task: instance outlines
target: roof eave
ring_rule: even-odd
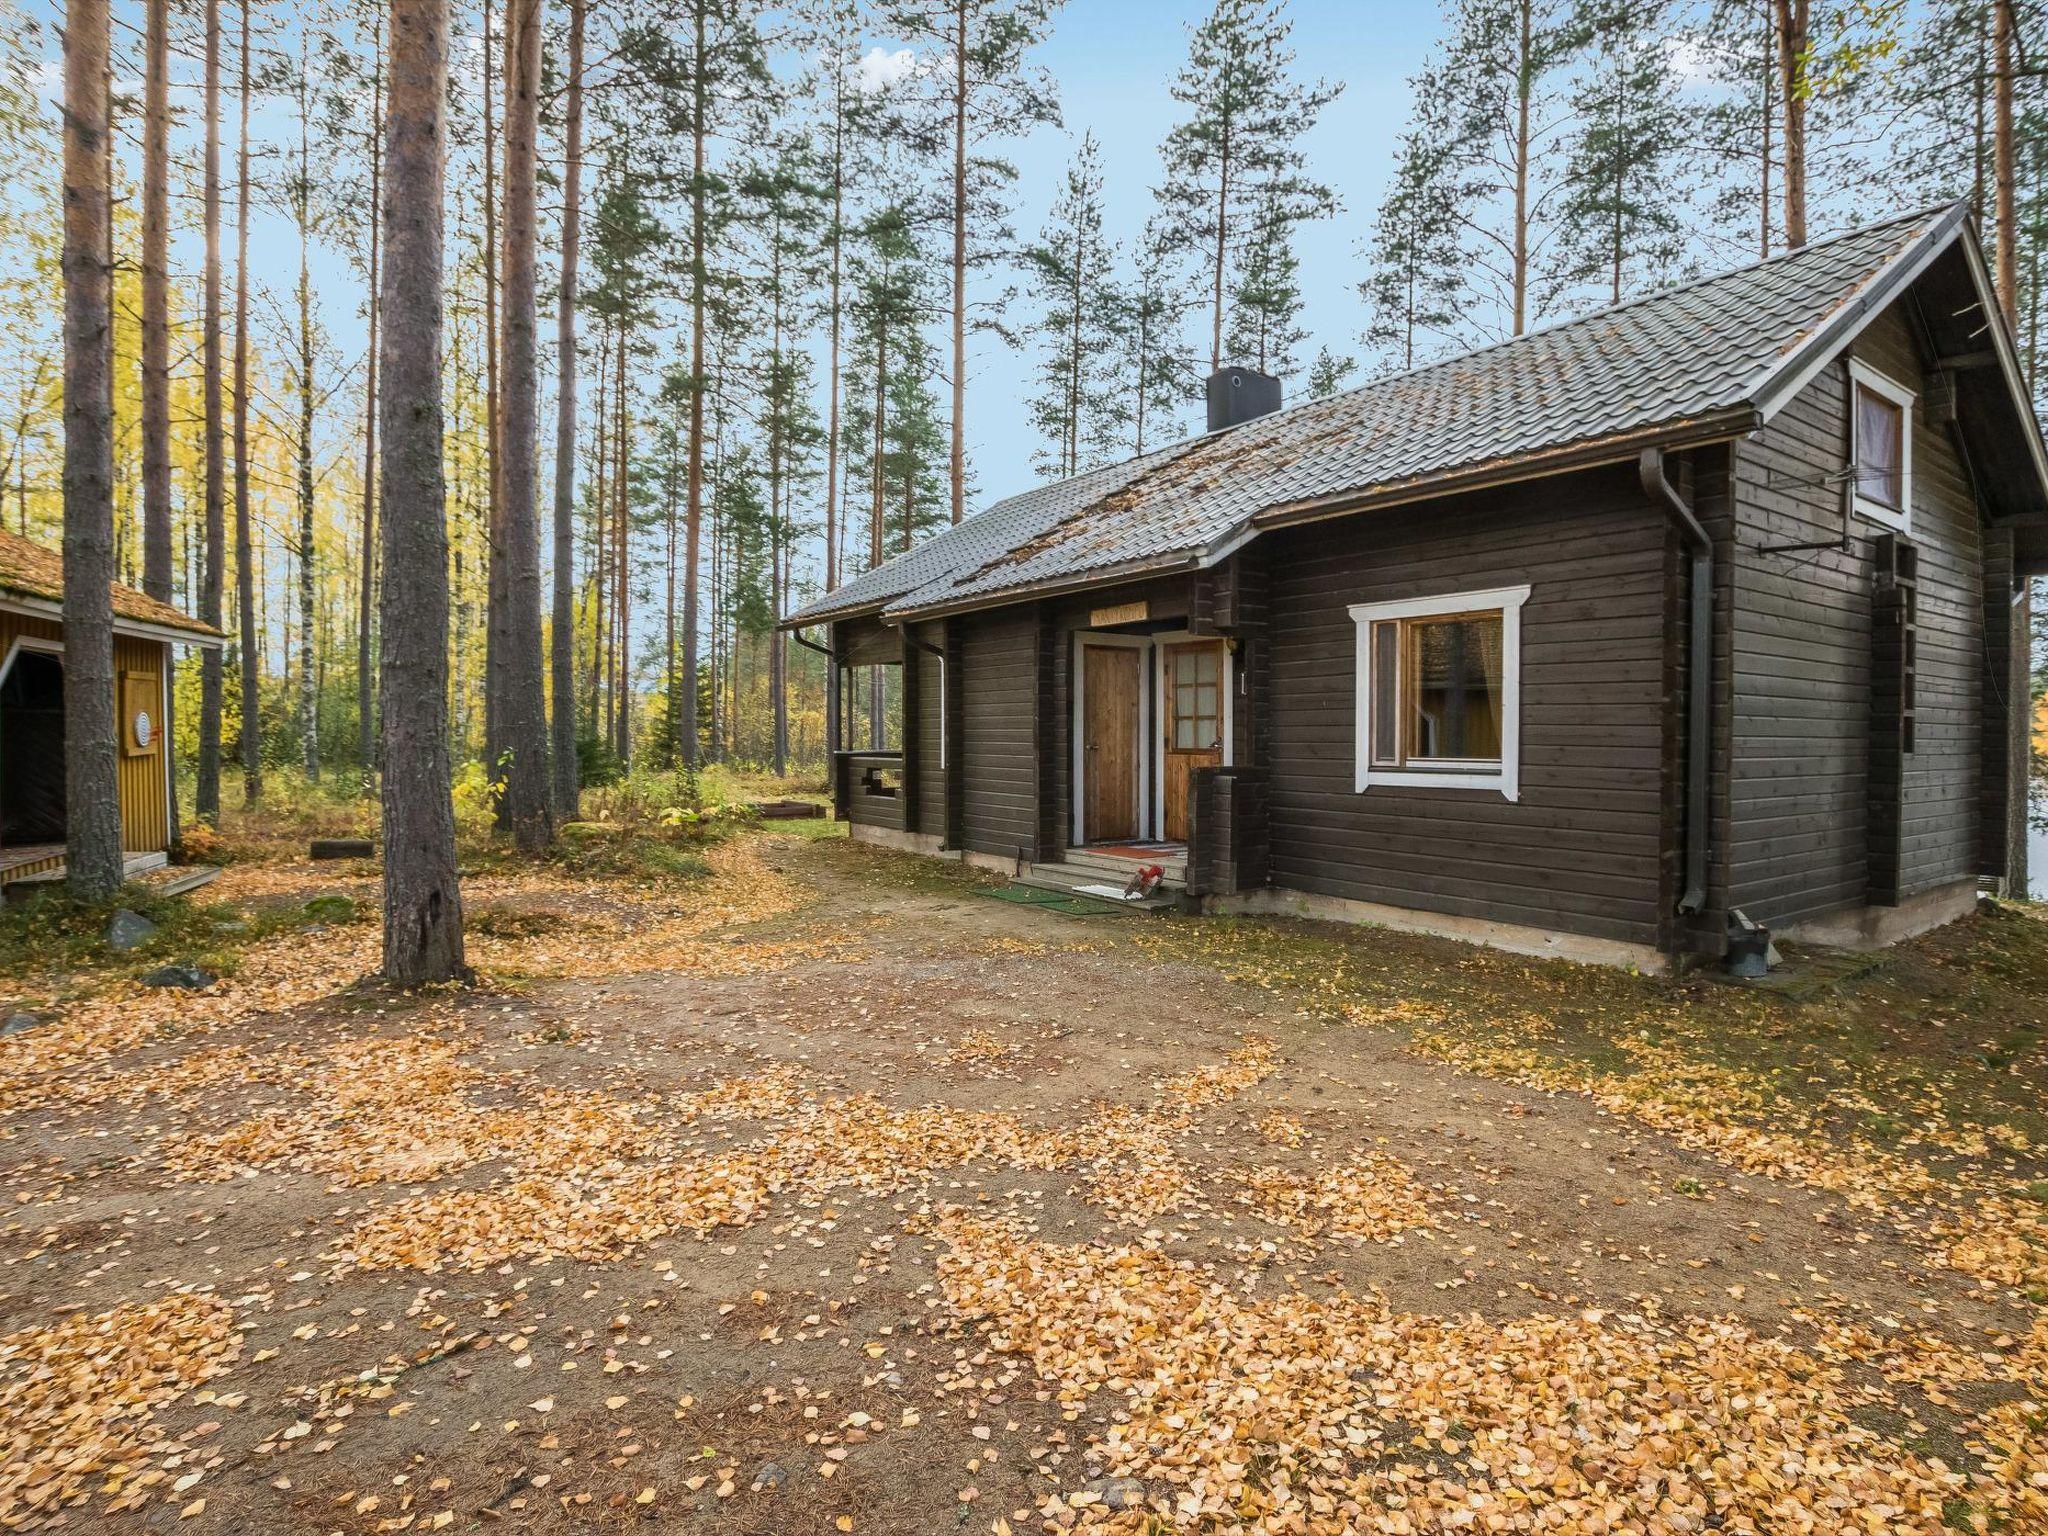
[[[1182,549],[1160,556],[1150,556],[986,592],[976,593],[911,608],[887,609],[881,615],[885,623],[898,624],[923,621],[958,613],[1006,606],[1013,603],[1089,589],[1150,576],[1171,575],[1213,563],[1198,549]]]
[[[112,626],[115,633],[140,638],[218,649],[225,645],[225,636],[194,621],[195,628],[191,628],[129,618],[115,613]],[[0,609],[63,623],[63,604],[58,601],[13,591],[0,592]]]
[[[1748,393],[1766,422],[1776,415],[1883,309],[1918,278],[1967,227],[1967,205],[1960,202],[1950,206],[1883,268],[1856,295],[1841,305],[1803,340],[1768,369]]]
[[[1392,483],[1272,507],[1254,515],[1250,522],[1254,530],[1273,529],[1538,479],[1614,463],[1631,462],[1643,449],[1698,447],[1744,435],[1762,425],[1759,411],[1747,403],[1704,414],[1565,446],[1553,451],[1488,462],[1450,473]]]

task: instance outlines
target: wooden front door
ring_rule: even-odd
[[[1221,765],[1225,647],[1219,641],[1203,641],[1165,646],[1163,673],[1164,772],[1162,785],[1164,837],[1170,841],[1185,841],[1188,835],[1188,790],[1190,773],[1200,767]]]
[[[1083,645],[1083,841],[1130,839],[1140,836],[1138,783],[1139,725],[1143,652],[1134,647]]]

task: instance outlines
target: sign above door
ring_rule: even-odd
[[[1090,627],[1103,628],[1146,621],[1149,617],[1149,604],[1145,599],[1092,610],[1090,614]]]

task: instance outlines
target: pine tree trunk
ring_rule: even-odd
[[[1774,6],[1775,0],[1761,0],[1763,20],[1763,65],[1760,82],[1759,215],[1759,258],[1768,259],[1771,254],[1771,178],[1773,159],[1773,128],[1776,108],[1775,87],[1776,72]]]
[[[680,760],[679,711],[683,704],[678,670],[677,625],[677,596],[678,514],[676,490],[679,466],[675,462],[674,439],[670,434],[667,472],[664,478],[665,572],[663,685],[666,697],[668,718],[663,755],[665,766],[674,768]]]
[[[707,127],[705,0],[696,0],[694,41],[690,252],[691,256],[691,370],[689,407],[684,600],[683,683],[686,703],[681,740],[685,766],[694,769],[700,761],[697,722],[699,587],[699,548],[703,515],[705,314],[704,282],[707,251],[704,186]]]
[[[965,474],[964,425],[966,386],[965,328],[966,313],[967,147],[968,75],[967,70],[967,0],[954,0],[956,28],[955,41],[952,286],[952,408],[949,468],[950,509],[951,521],[957,525],[965,516]]]
[[[618,378],[616,384],[618,422],[612,431],[612,452],[617,457],[612,469],[612,624],[612,699],[616,704],[616,732],[611,746],[623,766],[629,766],[633,757],[633,573],[631,569],[633,529],[633,438],[627,393],[627,327],[618,328]]]
[[[786,613],[787,589],[784,567],[784,431],[790,402],[783,358],[784,328],[782,257],[784,233],[778,217],[771,242],[773,310],[771,348],[772,393],[768,426],[771,587],[771,610],[776,623],[769,636],[773,771],[779,779],[788,775],[789,738],[786,639],[779,623]]]
[[[501,809],[519,849],[536,852],[553,841],[541,612],[538,512],[537,142],[541,57],[541,0],[507,0],[505,41],[504,206],[502,385],[500,428],[502,613],[495,664],[500,674],[498,726],[506,757]]]
[[[315,396],[313,372],[315,364],[309,251],[311,207],[308,77],[310,62],[303,40],[300,65],[299,173],[295,193],[295,214],[299,236],[297,397],[298,413],[296,443],[298,532],[299,536],[298,589],[300,618],[298,688],[298,717],[304,770],[309,782],[318,782],[320,771],[316,661],[316,592],[315,469],[313,459]]]
[[[591,640],[587,696],[591,737],[609,741],[604,714],[604,665],[608,632],[607,584],[609,568],[609,545],[607,533],[609,498],[610,373],[611,343],[608,331],[601,334],[597,370],[595,482],[591,505]]]
[[[202,326],[203,381],[205,558],[199,617],[215,627],[221,625],[225,554],[225,472],[223,431],[220,225],[221,213],[219,150],[220,29],[219,0],[206,0],[204,110],[205,119],[204,180],[204,302]],[[217,649],[202,652],[200,731],[195,790],[195,811],[204,821],[219,822],[223,690],[222,657]]]
[[[552,763],[554,806],[559,819],[574,819],[578,810],[574,665],[573,558],[577,388],[576,310],[579,265],[583,90],[586,0],[569,0],[570,24],[562,195],[564,200],[557,321],[557,409],[552,537],[553,547],[551,663],[553,696]]]
[[[166,604],[175,600],[169,405],[168,234],[168,0],[146,0],[146,18],[141,285],[141,406],[143,525],[143,591]],[[166,741],[173,740],[172,701],[176,675],[169,668],[163,680],[167,717],[158,724]],[[174,847],[180,838],[175,779],[168,786],[169,829]]]
[[[842,284],[843,280],[845,88],[843,62],[836,65],[829,300],[828,408],[824,586],[828,595],[838,587],[840,556],[839,542],[841,443]],[[826,659],[824,726],[828,774],[831,754],[839,749],[841,694],[834,661]]]
[[[241,9],[241,45],[239,87],[238,208],[234,383],[235,503],[240,713],[240,756],[244,774],[245,805],[254,805],[262,795],[260,689],[262,658],[257,622],[249,457],[249,249],[251,181],[249,120],[251,89],[251,7],[255,0],[244,0]]]
[[[111,212],[108,176],[110,19],[105,0],[68,0],[63,35],[64,74],[63,141],[64,435],[63,532],[65,656],[63,670],[67,812],[67,885],[73,899],[94,904],[112,896],[124,879],[119,810],[111,587],[114,578],[111,265],[108,252]]]
[[[1787,247],[1796,249],[1807,244],[1806,171],[1806,104],[1799,90],[1804,57],[1809,47],[1809,0],[1776,0],[1779,87],[1783,111],[1783,152],[1784,236]]]
[[[383,512],[380,671],[385,934],[384,975],[402,986],[466,977],[449,766],[447,695],[448,556],[442,456],[443,188],[446,145],[447,0],[391,0],[391,52],[385,152],[383,396],[380,402]]]
[[[173,572],[169,398],[168,242],[168,0],[147,0],[141,280],[141,426],[144,560],[143,589],[150,596],[168,604],[173,598]]]
[[[2014,54],[2015,28],[2012,0],[1993,0],[1994,24],[1994,231],[1995,277],[1998,302],[2008,326],[2018,329],[2018,235],[2015,206]]]
[[[888,371],[888,321],[886,313],[877,316],[877,346],[873,419],[872,469],[870,492],[869,549],[869,571],[881,566],[885,558],[887,393]],[[883,751],[886,741],[884,676],[879,667],[869,665],[868,727],[870,751]],[[889,270],[885,263],[881,287],[885,295],[889,285]]]
[[[371,181],[366,376],[362,471],[357,646],[358,755],[364,794],[371,793],[375,764],[374,691],[371,669],[375,576],[375,482],[381,238],[380,207],[383,145],[373,116],[369,150]],[[381,111],[383,95],[383,11],[378,11],[373,48],[373,114]]]
[[[484,308],[482,347],[486,383],[485,404],[486,519],[485,561],[484,758],[487,772],[498,789],[495,820],[501,829],[510,829],[503,797],[503,754],[506,748],[498,722],[502,676],[497,660],[505,611],[505,580],[502,517],[501,397],[499,294],[499,211],[496,86],[503,71],[496,62],[504,41],[494,33],[492,0],[482,4],[482,80],[481,93],[483,179],[481,256]]]
[[[1226,269],[1230,176],[1232,148],[1229,123],[1226,118],[1219,150],[1219,183],[1212,264],[1212,341],[1211,374],[1222,368],[1225,276]]]

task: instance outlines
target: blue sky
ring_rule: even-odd
[[[1434,4],[1295,4],[1292,10],[1300,73],[1342,83],[1345,88],[1304,142],[1312,170],[1339,191],[1345,209],[1339,217],[1303,229],[1297,241],[1305,299],[1304,325],[1314,339],[1340,352],[1351,351],[1365,318],[1354,287],[1359,274],[1355,248],[1379,201],[1408,105],[1407,78],[1419,68],[1442,23]],[[1159,0],[1071,0],[1038,58],[1059,82],[1065,130],[1041,130],[1020,146],[1015,157],[1021,173],[1017,229],[1025,235],[1037,230],[1080,133],[1091,129],[1101,143],[1110,196],[1111,234],[1129,243],[1152,210],[1150,188],[1158,178],[1158,147],[1180,111],[1168,88],[1187,53],[1187,27],[1208,8]],[[979,344],[970,380],[969,440],[984,502],[1032,484],[1033,437],[1019,404],[1029,391],[1030,356],[989,339]]]

